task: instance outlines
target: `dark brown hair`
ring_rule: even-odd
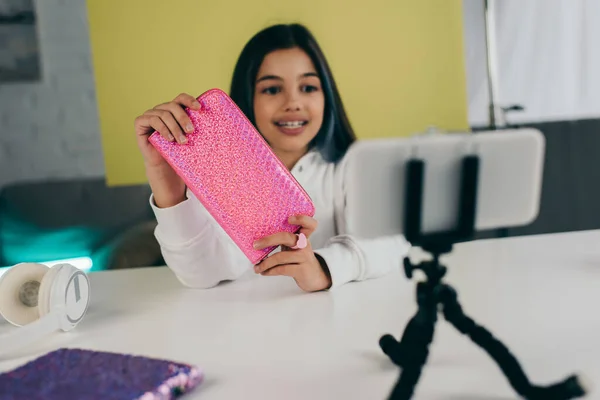
[[[242,51],[235,66],[230,89],[230,96],[245,114],[252,123],[256,126],[253,104],[253,99],[255,88],[255,81],[260,67],[265,57],[273,51],[281,49],[300,48],[309,56],[315,66],[320,79],[324,94],[325,102],[324,116],[322,126],[309,147],[316,148],[327,161],[338,162],[344,155],[356,138],[348,119],[340,96],[329,66],[325,57],[315,38],[305,26],[298,24],[279,24],[264,29],[251,38]]]

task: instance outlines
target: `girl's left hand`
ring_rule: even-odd
[[[282,246],[282,251],[274,254],[265,259],[254,268],[256,273],[259,273],[264,276],[276,276],[280,275],[293,277],[298,285],[302,290],[309,292],[318,291],[328,289],[331,285],[331,278],[325,262],[321,263],[313,251],[309,238],[317,226],[317,222],[314,218],[307,216],[296,216],[289,219],[290,224],[302,226],[300,232],[306,236],[308,242],[306,247],[302,249],[291,249],[296,245],[298,238],[295,234],[287,232],[281,232],[267,237],[260,240],[255,243],[255,249],[261,249],[273,246]]]

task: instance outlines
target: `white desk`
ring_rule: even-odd
[[[166,268],[91,273],[93,300],[88,315],[76,330],[68,334],[56,334],[13,359],[0,362],[2,372],[60,346],[133,353],[194,363],[204,369],[207,379],[188,399],[385,399],[398,375],[398,370],[378,348],[378,339],[387,331],[398,337],[415,309],[414,282],[407,281],[400,272],[380,279],[350,284],[331,292],[308,294],[302,292],[287,278],[258,277],[251,273],[243,279],[208,290],[185,289]],[[584,370],[597,389],[587,398],[600,398],[600,232],[595,231],[465,243],[456,247],[453,255],[445,260],[450,269],[447,281],[456,286],[465,311],[501,339],[517,356],[534,383],[554,382],[578,370]],[[439,323],[430,358],[417,390],[415,399],[494,400],[518,398],[491,359],[467,339],[461,336],[442,318]],[[0,333],[11,329],[5,322],[0,322]]]

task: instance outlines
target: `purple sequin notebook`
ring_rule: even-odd
[[[203,374],[199,369],[191,365],[165,360],[131,355],[75,349],[59,349],[33,360],[26,364],[11,371],[0,374],[0,400],[28,399],[61,400],[68,399],[79,400],[83,399],[126,400],[175,399],[185,394],[202,382]]]

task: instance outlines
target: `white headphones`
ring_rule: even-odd
[[[21,263],[12,267],[0,277],[0,314],[13,325],[22,327],[18,331],[0,335],[0,355],[5,351],[13,351],[57,330],[68,331],[72,329],[80,322],[87,311],[90,299],[90,290],[89,279],[84,272],[70,264],[57,264],[50,268],[46,265],[34,263]]]

